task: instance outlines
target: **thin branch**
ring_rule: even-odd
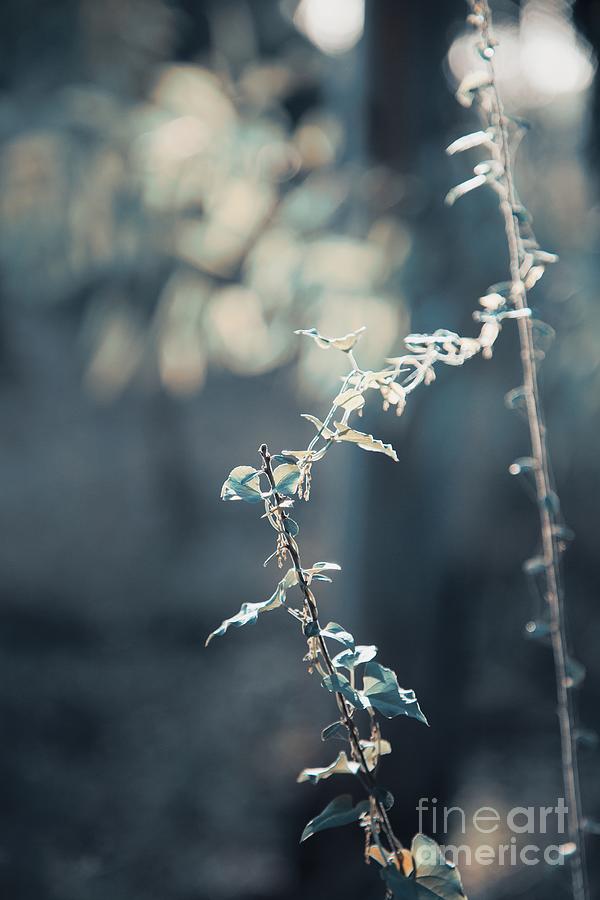
[[[262,444],[258,450],[262,459],[262,468],[271,486],[272,494],[266,499],[265,504],[275,508],[274,515],[279,525],[279,533],[284,536],[285,546],[290,555],[300,588],[304,596],[310,622],[316,626],[319,648],[329,675],[335,675],[336,671],[326,643],[321,631],[317,601],[310,587],[302,565],[298,544],[289,529],[287,513],[279,506],[284,499],[277,491],[270,454],[266,444]],[[388,842],[390,851],[395,854],[402,848],[402,844],[393,832],[386,809],[380,799],[376,796],[377,785],[374,773],[369,769],[360,740],[360,733],[344,696],[338,692],[334,692],[341,720],[346,728],[353,756],[360,764],[360,779],[372,802],[381,821],[381,825]]]
[[[585,848],[578,768],[574,710],[567,665],[568,655],[564,594],[561,588],[560,549],[557,531],[556,509],[560,509],[552,482],[545,424],[537,374],[532,322],[529,317],[519,317],[517,323],[521,351],[526,407],[532,454],[535,461],[534,476],[543,552],[545,587],[545,599],[549,609],[551,639],[556,678],[562,761],[562,773],[568,808],[567,816],[569,839],[576,849],[570,859],[574,900],[587,900],[589,893],[585,861]],[[513,304],[519,311],[527,308],[527,290],[521,274],[524,257],[518,214],[520,207],[516,195],[507,121],[498,87],[494,62],[495,40],[493,32],[491,11],[487,0],[472,3],[474,13],[481,17],[480,31],[491,77],[493,112],[503,165],[506,196],[499,203],[504,222],[509,254]]]

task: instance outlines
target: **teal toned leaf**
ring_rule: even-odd
[[[319,333],[317,329],[313,328],[306,330],[295,330],[295,334],[311,337],[320,348],[326,350],[332,348],[347,352],[353,349],[362,334],[366,329],[366,327],[362,327],[341,337],[329,338]]]
[[[336,721],[321,731],[321,740],[324,741],[332,739],[346,741],[348,737],[348,732],[346,726],[340,721]]]
[[[458,871],[454,865],[446,860],[439,846],[431,839],[419,833],[413,840],[411,848],[413,867],[409,874],[403,874],[394,866],[387,866],[381,870],[380,875],[396,900],[464,900],[465,895]]]
[[[318,621],[310,620],[304,624],[303,629],[304,636],[308,638],[313,637],[317,637],[320,632]]]
[[[415,865],[415,878],[418,888],[418,895],[419,900],[431,897],[437,897],[443,900],[456,900],[465,896],[459,873],[455,866],[446,860],[440,848],[434,840],[422,834],[417,834],[412,841],[411,850]]]
[[[307,824],[302,834],[301,842],[318,832],[323,830],[348,824],[359,820],[362,815],[369,811],[369,800],[359,802],[356,806],[353,806],[353,800],[349,793],[338,797],[326,806],[324,810]]]
[[[335,640],[341,643],[348,648],[354,649],[355,643],[353,636],[341,626],[333,622],[329,622],[323,630],[321,630],[321,634],[323,637]]]
[[[317,562],[309,569],[303,570],[308,579],[309,583],[312,581],[319,581],[332,582],[331,578],[323,574],[324,571],[339,571],[342,569],[338,564],[325,562]]]
[[[285,521],[286,525],[286,529],[289,535],[295,538],[298,534],[300,529],[298,524],[295,520],[290,517],[286,517]]]
[[[368,662],[375,658],[377,651],[377,647],[373,645],[367,646],[357,646],[354,650],[350,648],[342,651],[335,656],[332,661],[335,668],[345,668],[352,670],[358,665]]]
[[[221,499],[226,500],[243,500],[247,502],[259,502],[262,498],[259,479],[259,474],[257,470],[248,466],[238,466],[232,470],[222,487],[221,494]]]
[[[329,691],[333,693],[339,693],[350,703],[357,709],[363,708],[364,704],[358,692],[353,689],[348,679],[340,673],[323,676],[322,682],[323,686]]]
[[[355,775],[361,768],[359,763],[352,760],[349,760],[345,751],[340,751],[335,761],[327,767],[319,768],[305,768],[298,776],[297,781],[300,783],[307,781],[315,783],[328,778],[335,774],[350,774]]]
[[[385,444],[381,441],[376,439],[371,435],[355,430],[342,423],[335,423],[336,432],[334,436],[335,441],[356,443],[362,449],[375,452],[382,452],[397,462],[398,458],[395,449],[389,444]]]
[[[277,467],[273,473],[275,483],[277,492],[291,498],[296,492],[301,475],[300,470],[297,465],[287,463]]]
[[[241,627],[245,625],[255,623],[260,614],[278,608],[286,602],[286,590],[296,583],[297,577],[295,570],[291,568],[286,575],[279,583],[273,595],[267,600],[256,603],[244,603],[237,614],[223,621],[219,627],[209,635],[205,643],[206,647],[214,637],[224,635],[230,627]]]
[[[392,670],[373,662],[368,662],[365,668],[362,696],[369,701],[371,706],[389,718],[399,715],[405,715],[416,719],[428,725],[428,723],[418,704],[414,691],[402,688],[398,685],[397,676]]]

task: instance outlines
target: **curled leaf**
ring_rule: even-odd
[[[468,193],[484,185],[488,180],[487,175],[479,174],[468,180],[457,185],[448,191],[445,197],[445,203],[450,206],[451,206],[459,199]]]
[[[307,414],[302,414],[302,418],[306,419],[313,424],[319,433],[325,440],[329,440],[335,437],[334,433],[330,429],[326,427],[322,421],[315,417],[311,415]]]
[[[353,650],[355,645],[354,637],[340,625],[334,622],[330,622],[321,631],[321,635],[325,638],[333,639],[343,644],[344,646]]]
[[[451,155],[468,150],[480,146],[485,145],[489,147],[493,146],[493,132],[480,130],[460,137],[451,143],[446,149],[446,154]]]
[[[289,569],[284,578],[279,582],[275,591],[269,599],[256,603],[244,603],[237,614],[223,621],[221,625],[210,634],[206,640],[205,645],[206,647],[214,637],[224,635],[230,627],[239,627],[256,622],[260,614],[281,607],[286,602],[286,592],[297,580],[297,575],[294,569]]]
[[[366,663],[374,659],[377,653],[377,647],[372,644],[367,646],[358,646],[354,649],[349,648],[338,653],[332,660],[333,664],[336,668],[345,668],[349,670],[353,670],[358,665]]]
[[[360,743],[369,771],[372,771],[376,766],[380,756],[391,754],[391,744],[386,740],[381,739],[377,741],[360,740]]]
[[[342,423],[335,423],[336,432],[333,437],[336,442],[347,442],[356,443],[362,449],[375,452],[381,452],[388,456],[397,462],[398,458],[395,450],[390,444],[386,444],[370,435],[353,429]]]
[[[320,768],[306,768],[302,770],[298,776],[297,781],[300,783],[307,781],[315,783],[328,778],[336,774],[351,774],[355,775],[361,768],[359,763],[352,760],[349,760],[345,751],[340,751],[335,761],[328,766]]]
[[[477,92],[490,86],[491,82],[491,74],[487,71],[478,69],[465,75],[460,84],[456,92],[456,98],[461,105],[467,108],[471,107]]]
[[[348,737],[348,731],[346,726],[340,721],[336,721],[321,731],[321,740],[326,741],[332,739],[347,741]]]
[[[354,331],[349,333],[341,337],[330,338],[323,335],[315,328],[304,330],[295,330],[295,334],[311,337],[320,348],[326,350],[332,348],[347,352],[352,350],[363,333],[366,329],[366,325]]]

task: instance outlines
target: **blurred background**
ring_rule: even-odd
[[[478,190],[447,210],[442,199],[450,186],[469,177],[471,159],[443,153],[449,141],[478,127],[474,113],[457,105],[451,94],[464,73],[478,64],[465,28],[463,0],[412,3],[395,0],[4,0],[0,44],[0,328],[1,604],[0,887],[7,900],[285,900],[381,897],[379,873],[363,864],[359,829],[331,831],[298,846],[302,826],[348,784],[296,785],[298,770],[331,761],[318,733],[333,718],[331,697],[306,675],[302,643],[290,618],[276,613],[203,649],[205,635],[241,605],[268,597],[279,575],[261,562],[272,551],[270,532],[253,507],[220,503],[220,485],[233,465],[257,463],[257,446],[303,447],[313,434],[299,413],[323,414],[344,370],[344,359],[292,334],[313,325],[334,336],[366,324],[357,357],[367,367],[400,352],[403,335],[442,327],[475,335],[471,313],[487,286],[506,277],[507,261],[494,196]],[[477,358],[417,392],[400,420],[371,404],[364,426],[397,448],[400,463],[348,446],[337,449],[315,471],[311,503],[298,509],[304,558],[337,560],[343,571],[319,593],[323,617],[344,623],[417,693],[432,728],[407,720],[384,723],[395,752],[382,763],[382,779],[396,796],[395,829],[406,843],[418,828],[418,797],[475,809],[554,804],[562,792],[552,664],[547,647],[526,638],[525,624],[540,613],[540,599],[520,568],[537,547],[536,510],[508,464],[528,451],[526,425],[502,400],[521,381],[515,330],[508,323],[491,362]],[[600,41],[598,0],[498,2],[499,74],[508,109],[533,123],[519,153],[517,180],[543,247],[561,255],[530,299],[559,335],[542,368],[555,473],[566,519],[578,537],[564,558],[571,636],[587,675],[576,691],[585,737],[581,760],[585,813],[600,819],[598,738],[600,695],[598,588],[600,357],[597,47]],[[569,897],[568,871],[540,867],[463,867],[468,893],[485,899]],[[600,897],[599,837],[589,835],[593,896]]]

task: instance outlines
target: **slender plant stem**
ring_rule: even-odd
[[[534,474],[541,533],[545,584],[545,598],[550,614],[550,632],[556,679],[562,762],[562,775],[568,807],[567,819],[569,840],[576,848],[570,859],[573,894],[574,900],[588,900],[589,892],[587,881],[582,813],[578,771],[574,708],[568,670],[568,648],[564,596],[561,586],[560,550],[556,527],[556,511],[559,507],[550,472],[549,454],[537,373],[531,317],[522,316],[517,321],[524,383],[525,401],[532,453],[535,464]],[[508,246],[514,306],[525,311],[527,307],[527,291],[521,275],[523,253],[517,213],[518,205],[515,187],[506,116],[497,83],[493,55],[489,61],[494,112],[507,192],[500,204]],[[484,0],[478,4],[484,19],[481,29],[484,46],[493,48],[495,44],[489,3]]]
[[[272,489],[280,527],[280,532],[284,538],[286,548],[290,555],[300,588],[304,596],[311,621],[318,629],[317,638],[321,654],[326,668],[329,675],[336,675],[336,670],[320,627],[317,601],[309,585],[301,560],[298,544],[289,530],[286,513],[280,507],[283,497],[277,493],[270,454],[267,445],[263,444],[258,449],[263,462],[262,466]],[[394,833],[384,805],[376,795],[377,785],[374,773],[369,769],[360,739],[359,731],[349,709],[345,697],[340,693],[335,691],[335,697],[342,721],[348,732],[348,738],[354,757],[360,764],[359,778],[375,807],[391,851],[396,854],[402,849],[402,844]]]

